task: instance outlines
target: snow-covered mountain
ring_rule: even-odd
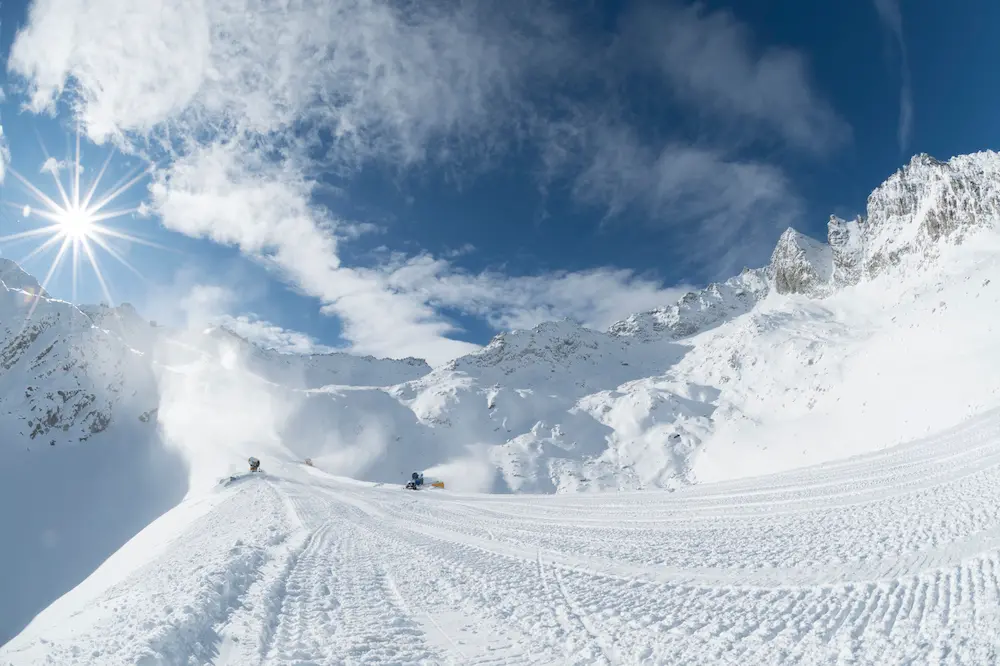
[[[0,640],[192,488],[241,465],[248,455],[285,462],[310,457],[327,472],[373,481],[400,482],[415,468],[446,479],[456,489],[519,492],[667,488],[778,471],[884,448],[954,425],[1000,405],[1000,376],[993,372],[993,328],[1000,324],[1000,155],[988,151],[941,162],[919,155],[870,194],[866,214],[851,221],[831,217],[825,243],[788,229],[779,239],[769,263],[655,309],[633,315],[601,333],[564,321],[497,335],[485,348],[433,370],[422,361],[361,358],[345,354],[297,355],[265,350],[223,328],[180,332],[146,322],[133,307],[76,306],[49,298],[34,279],[9,261],[0,262],[0,429],[11,460],[0,468],[0,519],[20,543],[36,544],[12,556],[14,566],[49,557],[46,579],[0,579],[0,597],[17,600],[0,611]],[[82,539],[86,528],[89,549],[63,569],[57,560]],[[54,490],[44,482],[60,467],[70,481]],[[95,537],[95,516],[114,526]],[[25,503],[42,509],[21,514]]]
[[[128,422],[141,415],[154,429],[159,400],[155,366],[177,368],[202,361],[212,372],[235,370],[265,381],[294,415],[273,428],[292,450],[339,461],[337,470],[376,480],[393,480],[412,466],[426,467],[471,457],[500,474],[489,487],[515,490],[668,487],[695,481],[699,457],[739,422],[741,434],[752,422],[762,431],[789,418],[788,400],[760,392],[761,382],[780,393],[808,394],[806,387],[829,383],[830,371],[846,372],[851,350],[880,333],[890,334],[900,315],[921,317],[921,296],[931,283],[949,290],[963,289],[986,264],[968,263],[976,248],[955,249],[972,238],[979,246],[993,239],[1000,208],[1000,159],[986,151],[941,162],[919,154],[871,194],[866,215],[851,221],[831,217],[825,243],[788,229],[779,239],[768,265],[686,295],[675,304],[634,315],[600,333],[568,322],[548,322],[532,330],[501,333],[480,351],[436,369],[417,359],[377,359],[340,353],[303,355],[264,350],[222,326],[185,336],[145,321],[131,305],[74,307],[42,295],[29,325],[9,316],[0,351],[0,420],[29,446],[83,441],[115,420]],[[0,269],[9,309],[41,291],[36,280],[5,259]],[[787,368],[792,356],[809,356],[803,367]],[[947,272],[965,273],[959,283],[944,277]],[[952,264],[939,261],[949,251],[956,255]],[[815,414],[822,395],[808,402]]]
[[[42,296],[28,325],[17,315],[40,289],[36,280],[7,260],[0,264],[6,326],[0,348],[0,414],[5,430],[25,439],[25,447],[84,441],[116,420],[127,422],[144,415],[154,429],[159,399],[156,366],[174,368],[202,362],[213,371],[238,371],[268,383],[295,416],[273,426],[287,447],[323,458],[355,460],[345,471],[375,480],[391,480],[375,466],[403,458],[391,473],[398,475],[410,467],[449,463],[476,447],[479,462],[498,470],[497,488],[541,490],[674,486],[693,481],[701,452],[737,423],[766,427],[787,420],[789,400],[760,392],[762,384],[800,397],[852,362],[851,350],[882,334],[900,337],[899,316],[923,316],[922,296],[941,287],[963,303],[974,273],[990,270],[989,254],[975,251],[995,238],[1000,200],[1000,158],[988,151],[941,162],[919,154],[871,194],[866,215],[852,221],[830,218],[826,243],[789,229],[780,237],[768,265],[684,296],[677,303],[634,315],[600,333],[565,321],[498,335],[484,349],[433,370],[420,359],[378,359],[342,354],[298,355],[263,349],[222,326],[185,336],[145,321],[132,306],[74,306]],[[787,367],[792,356],[808,357],[803,366]],[[957,319],[954,302],[949,313],[935,319],[949,322]],[[824,402],[816,395],[811,410]],[[939,261],[950,252],[952,263]]]
[[[487,347],[406,384],[386,389],[396,403],[353,391],[325,391],[312,411],[323,411],[329,402],[354,415],[356,437],[342,431],[328,441],[300,429],[292,441],[309,441],[309,454],[328,461],[334,471],[380,481],[398,480],[408,467],[465,460],[460,478],[475,479],[480,488],[527,491],[668,487],[779,470],[885,447],[959,422],[998,403],[1000,381],[983,360],[991,355],[997,284],[1000,156],[989,151],[941,162],[920,154],[871,194],[866,215],[850,222],[831,217],[826,243],[789,229],[780,237],[768,265],[684,296],[675,304],[632,316],[601,333],[565,321],[498,335]],[[351,442],[351,456],[343,456],[344,441]]]

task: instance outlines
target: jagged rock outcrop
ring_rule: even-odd
[[[583,327],[571,321],[565,320],[554,322],[545,322],[532,329],[498,334],[483,349],[450,362],[445,367],[451,370],[462,371],[471,368],[495,367],[504,374],[509,374],[527,365],[537,366],[542,365],[547,372],[579,362],[601,348],[602,343],[606,343],[606,335]]]
[[[836,216],[831,216],[828,226],[828,239],[832,255],[832,278],[833,286],[838,287],[856,284],[861,280],[863,265],[863,243],[862,238],[864,219],[860,216],[849,222]]]
[[[40,295],[48,299],[48,295],[35,278],[22,270],[18,264],[8,259],[0,258],[0,281],[9,289],[13,289],[22,291],[32,295]]]
[[[955,157],[944,163],[925,154],[914,156],[909,163],[890,177],[869,196],[864,231],[864,270],[867,277],[871,277],[911,256],[920,264],[937,256],[937,243],[944,238],[953,243],[961,243],[969,232],[997,224],[1000,214],[1000,155],[992,150]]]
[[[868,197],[866,215],[848,221],[832,215],[828,224],[828,245],[824,245],[789,230],[780,238],[769,267],[769,276],[778,292],[820,295],[834,289],[872,279],[905,262],[916,270],[939,257],[941,243],[959,244],[974,231],[996,226],[1000,220],[1000,154],[990,151],[955,157],[944,163],[925,154],[915,155],[910,162],[891,176]]]
[[[107,429],[117,415],[155,405],[155,383],[151,369],[141,355],[104,330],[96,327],[88,316],[71,304],[42,297],[37,299],[29,292],[4,287],[0,293],[0,310],[4,315],[0,336],[0,426],[7,437],[22,437],[27,446],[38,444],[55,445],[80,443]],[[32,287],[29,280],[20,283]]]
[[[805,236],[790,227],[782,234],[773,253],[767,269],[767,273],[777,292],[783,294],[817,294],[821,288],[829,283],[832,273],[833,266],[830,246]]]

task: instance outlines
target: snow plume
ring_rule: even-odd
[[[222,474],[245,470],[244,461],[252,455],[264,460],[270,456],[287,457],[277,433],[289,411],[291,401],[286,393],[250,373],[246,368],[245,357],[247,350],[241,347],[237,338],[227,339],[211,338],[215,348],[210,346],[203,355],[189,363],[158,368],[157,380],[160,396],[158,423],[164,441],[183,455],[190,468],[190,487],[193,492],[209,486]],[[212,315],[205,305],[218,302],[221,293],[215,286],[194,289],[188,302],[190,331],[181,335],[183,342],[206,345],[199,329]],[[177,341],[162,343],[174,345]]]
[[[377,465],[378,461],[386,454],[391,436],[390,426],[384,423],[373,413],[365,413],[359,420],[353,437],[345,438],[346,434],[338,429],[319,428],[306,441],[322,444],[320,447],[311,447],[310,451],[317,452],[304,456],[311,458],[326,471],[339,475],[355,478],[365,478],[368,471]]]
[[[295,403],[294,412],[283,423],[280,435],[299,459],[312,458],[317,467],[333,474],[373,480],[398,482],[413,469],[419,469],[426,461],[429,451],[424,450],[423,434],[415,426],[413,414],[385,392],[379,389],[330,386],[320,390],[300,393],[301,399]]]
[[[460,454],[447,462],[431,466],[424,471],[426,483],[430,483],[435,480],[444,480],[447,489],[462,492],[496,492],[504,487],[503,480],[496,465],[490,460],[487,446],[469,445],[464,456]]]

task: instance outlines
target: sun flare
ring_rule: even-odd
[[[41,244],[20,261],[26,261],[46,250],[57,247],[56,255],[42,283],[43,290],[68,254],[72,259],[73,297],[75,302],[79,265],[81,260],[89,263],[110,306],[114,301],[94,250],[96,245],[141,278],[141,273],[126,260],[110,241],[117,239],[162,248],[162,246],[109,226],[106,222],[137,212],[138,208],[123,210],[105,210],[108,205],[151,172],[148,168],[124,178],[103,195],[94,197],[113,155],[109,154],[95,178],[86,189],[81,188],[80,137],[77,133],[75,161],[68,163],[59,163],[49,157],[42,169],[52,174],[58,194],[56,198],[52,198],[11,167],[10,172],[24,185],[41,206],[9,204],[19,209],[25,221],[39,217],[47,222],[44,226],[1,237],[0,242],[35,237],[47,237]],[[60,170],[67,170],[71,178],[67,188],[58,177]],[[34,303],[28,314],[29,319],[34,309]]]
[[[72,208],[55,214],[56,222],[59,228],[58,233],[74,241],[78,241],[90,238],[91,234],[97,230],[95,221],[93,216],[89,211],[76,208]]]

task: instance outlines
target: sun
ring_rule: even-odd
[[[71,208],[60,213],[55,214],[56,222],[59,228],[58,233],[74,242],[82,241],[90,238],[97,230],[96,222],[93,215],[89,211],[78,208]]]
[[[20,209],[25,221],[40,218],[48,222],[44,226],[1,237],[0,242],[33,237],[49,237],[20,261],[26,261],[48,249],[58,247],[55,257],[41,284],[44,289],[63,260],[71,256],[73,299],[75,303],[79,261],[89,263],[110,306],[114,302],[95,253],[95,246],[101,249],[141,278],[141,273],[126,260],[109,242],[114,238],[165,249],[162,245],[156,244],[107,225],[112,220],[140,211],[140,207],[123,210],[106,210],[107,206],[152,171],[152,165],[124,178],[114,185],[105,194],[94,197],[114,153],[109,153],[97,175],[87,188],[81,187],[80,136],[78,130],[76,138],[76,152],[74,161],[60,162],[48,157],[41,170],[51,172],[58,194],[56,199],[47,195],[14,169],[8,166],[10,172],[22,183],[38,202],[40,206],[8,204]],[[64,186],[58,174],[65,169],[70,175],[68,186]],[[37,299],[27,314],[30,319]]]

